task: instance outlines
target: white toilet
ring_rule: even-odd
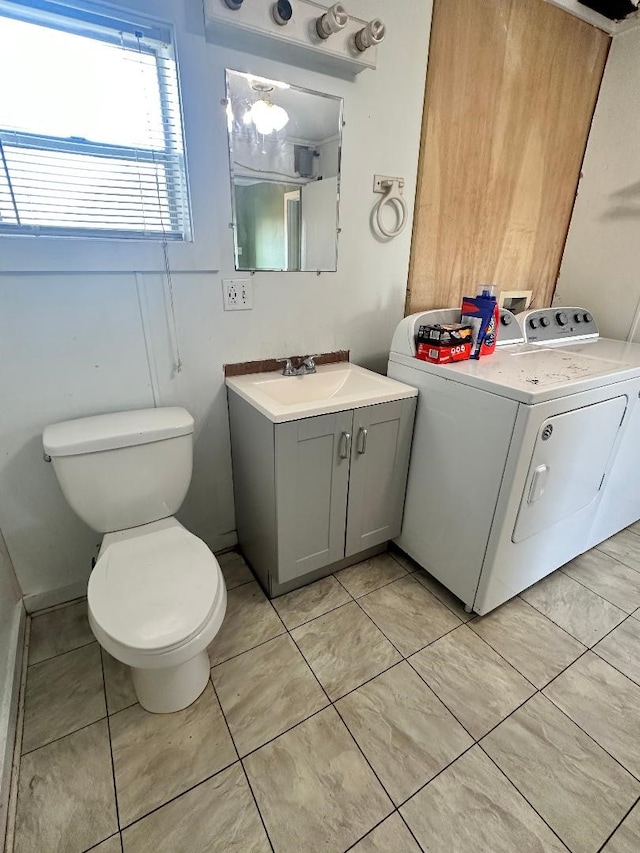
[[[148,409],[94,416],[47,426],[43,434],[44,451],[51,459],[63,493],[74,511],[93,529],[105,534],[88,585],[88,618],[96,639],[110,655],[131,667],[133,682],[139,702],[149,712],[163,713],[181,710],[196,700],[208,682],[210,666],[206,649],[220,628],[226,609],[226,587],[216,558],[203,541],[190,533],[173,516],[184,500],[191,479],[194,421],[184,408]]]

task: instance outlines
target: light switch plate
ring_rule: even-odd
[[[253,306],[252,282],[251,279],[243,279],[223,280],[223,303],[225,311],[244,310],[251,310]]]

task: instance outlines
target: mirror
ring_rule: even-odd
[[[343,99],[226,69],[228,131],[236,270],[311,271],[336,271],[342,118]]]

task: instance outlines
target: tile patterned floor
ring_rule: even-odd
[[[220,560],[230,596],[224,626],[210,647],[211,683],[192,707],[172,715],[149,715],[136,702],[128,670],[100,649],[92,638],[83,601],[32,618],[13,853],[84,853],[307,853],[427,853],[530,853],[638,853],[640,842],[640,525],[635,525],[582,556],[484,618],[466,614],[459,601],[407,557],[393,550],[269,603],[239,555],[226,553]]]

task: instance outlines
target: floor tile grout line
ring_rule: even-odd
[[[459,624],[454,626],[439,637],[432,640],[424,646],[405,655],[391,639],[385,633],[375,621],[360,604],[360,599],[355,599],[355,603],[359,606],[361,610],[373,624],[377,629],[401,656],[403,660],[407,660],[408,657],[417,653],[448,634],[457,629],[462,625],[467,624],[459,620]],[[425,587],[416,580],[415,582],[421,587],[440,605],[445,606]],[[398,578],[384,586],[389,586],[403,578]],[[372,593],[367,593],[363,598]],[[378,592],[376,590],[371,592]]]
[[[261,824],[263,827],[267,841],[272,852],[275,853],[275,848],[268,832],[264,817],[260,808],[247,771],[242,759],[239,759],[239,763],[244,777],[247,784],[258,814]]]
[[[85,648],[98,642],[95,638],[89,641],[57,653],[48,657],[27,664],[29,669],[38,665],[43,664],[65,655],[79,650],[80,649]]]
[[[590,550],[597,550],[601,553],[609,557],[619,563],[639,573],[640,573],[640,569],[627,563],[619,557],[601,548],[600,545],[604,543],[601,542],[591,548]],[[640,534],[631,531],[636,537],[640,538]],[[624,528],[617,533],[623,532],[624,530],[628,530],[628,528]],[[605,543],[608,540],[603,540]]]
[[[409,576],[409,574],[405,569],[404,574],[382,583],[378,586],[358,596],[355,595],[349,591],[336,575],[334,575],[344,590],[351,596],[352,600],[357,602],[359,599],[363,598],[388,586],[405,577]]]
[[[491,645],[488,640],[479,634],[474,630],[470,628],[469,622],[473,620],[461,624],[473,631],[474,636],[478,639],[499,657],[509,668],[514,670],[515,673],[521,677],[532,687],[537,691],[539,689],[535,684],[498,650]],[[412,657],[428,647],[425,647],[414,653],[409,657]],[[453,632],[450,631],[438,639],[442,639],[448,634]],[[457,630],[462,626],[456,626],[453,630]],[[480,620],[482,617],[478,617]],[[433,642],[439,642],[437,640]]]
[[[348,847],[346,849],[343,853],[348,853],[354,849],[361,842],[366,839],[374,833],[382,824],[396,813],[397,809],[393,808],[395,809],[388,815],[383,818],[379,821],[369,830],[365,834],[359,838]]]
[[[28,669],[33,669],[49,663],[63,657],[74,654],[91,646],[95,645],[101,648],[98,642],[94,639],[88,643],[82,645],[65,651],[46,659],[29,664],[28,665]]]
[[[530,695],[509,712],[506,716],[502,718],[478,738],[470,731],[447,704],[436,692],[415,667],[410,660],[405,661],[411,666],[414,671],[453,717],[476,744],[483,738],[493,731],[507,719],[524,705],[540,691],[533,685],[535,692]]]
[[[518,594],[517,598],[531,608],[557,628],[562,631],[575,642],[577,642],[584,647],[589,648],[586,644],[573,635],[565,628],[558,623],[537,607],[522,597],[522,594]]]
[[[605,848],[609,842],[622,826],[625,821],[633,811],[640,802],[640,795],[634,802],[629,809],[624,815],[620,821],[615,827],[610,834],[596,852],[597,853],[601,853]]]
[[[211,668],[221,665],[235,659],[248,652],[258,648],[289,632],[283,624],[283,630],[276,634],[249,647],[240,652],[238,652],[223,660],[214,663],[210,660]],[[211,645],[215,642],[215,637],[214,640]]]
[[[265,833],[265,835],[272,851],[274,853],[274,847],[268,832],[264,818],[261,811],[242,758],[239,753],[235,740],[221,701],[214,684],[211,669],[209,675],[209,682],[212,686],[213,694],[217,702],[234,749],[244,777],[247,783],[252,798]]]
[[[156,813],[166,806],[194,790],[235,765],[240,761],[236,759],[208,776],[186,788],[178,794],[171,797],[166,801],[159,805],[154,807],[123,826],[120,830],[121,835],[133,826],[139,823],[152,814]]]
[[[73,735],[107,719],[106,708],[104,715],[71,731],[57,737],[49,741],[21,754],[21,759],[36,752]]]
[[[537,692],[541,689],[512,662],[507,659],[498,649],[493,646],[489,640],[476,632],[475,629],[471,628],[477,636],[481,639],[497,654],[533,686]],[[563,668],[560,672],[572,665],[578,658],[574,658],[567,666]],[[588,649],[584,649],[578,657],[579,657]],[[557,676],[553,676],[554,679]]]
[[[107,730],[112,777],[114,799],[116,812],[116,819],[119,832],[121,830],[120,811],[118,796],[118,792],[115,769],[115,764],[113,752],[113,746],[108,708],[106,685],[106,681],[103,655],[101,650],[99,655],[102,678],[102,686],[105,705]]]
[[[413,830],[410,826],[408,822],[398,808],[397,812],[402,822],[407,829],[411,836],[415,842],[419,851],[423,851],[424,849],[418,840]]]
[[[635,773],[630,770],[604,746],[597,741],[595,737],[588,732],[561,707],[557,703],[553,698],[540,691],[540,694],[546,699],[553,704],[555,708],[559,711],[585,735],[613,760],[617,764],[636,782],[640,783],[640,771]]]
[[[529,806],[538,816],[541,820],[566,849],[568,853],[572,853],[571,849],[543,816],[535,807],[515,783],[485,749],[479,741],[478,746],[482,752],[492,763],[517,793]]]
[[[45,607],[28,614],[32,619],[35,619],[53,612],[65,609],[87,601],[87,594],[73,598],[67,601]]]
[[[547,683],[543,687],[539,688],[540,692],[550,686],[559,676],[563,674],[580,659],[585,656],[587,652],[593,652],[594,648],[616,630],[624,624],[627,620],[631,618],[629,614],[626,618],[612,628],[592,647],[586,647],[584,651],[567,666],[565,667]],[[616,667],[610,664],[614,669],[616,669]],[[634,683],[633,679],[628,679]],[[604,660],[606,659],[602,658],[600,659]]]
[[[397,807],[395,802],[387,788],[383,783],[376,771],[344,719],[337,706],[334,702],[333,707],[343,725],[348,733],[356,748],[369,768],[388,799],[392,809],[383,819],[383,820],[389,817]],[[360,837],[359,841],[369,833],[365,833],[365,836]]]
[[[288,734],[300,725],[319,715],[321,713],[335,704],[329,700],[327,704],[313,712],[267,740],[263,743],[255,747],[248,752],[242,755],[239,755],[239,760],[242,761],[252,756],[263,748],[271,744],[275,741],[287,734]]]
[[[610,667],[630,681],[631,683],[637,687],[640,687],[640,682],[637,681],[622,670],[616,664],[612,663],[600,653],[596,651],[595,646],[591,651],[603,662],[609,665]]]
[[[434,592],[424,584],[415,576],[422,572],[428,575],[428,577],[433,578],[434,582],[438,584],[440,583],[428,570],[416,563],[416,569],[412,570],[407,568],[397,557],[392,551],[388,551],[389,555],[406,571],[409,576],[413,577],[445,607],[454,615],[460,619],[460,617],[451,606],[444,601]],[[463,609],[465,605],[450,592],[442,583],[441,586],[455,598]],[[468,614],[470,618],[462,621],[467,622],[476,617],[476,614],[472,612]]]
[[[20,777],[22,768],[22,745],[24,725],[24,715],[26,695],[26,686],[28,670],[28,660],[31,638],[31,616],[27,613],[24,630],[24,645],[22,654],[15,737],[14,746],[10,757],[11,763],[11,773],[9,781],[9,795],[6,801],[7,805],[5,833],[2,840],[4,853],[13,853],[17,826],[17,814]]]
[[[587,590],[600,598],[607,603],[624,613],[628,616],[637,610],[640,604],[630,612],[625,610],[620,606],[592,588],[582,581],[572,575],[568,574],[564,569],[566,564],[555,570],[561,573],[566,577],[574,581]],[[636,572],[639,576],[639,583],[640,581],[640,572]]]
[[[122,844],[121,833],[119,829],[117,832],[113,833],[95,844],[88,848],[83,849],[82,853],[90,853],[95,850],[101,845],[117,836],[120,843],[120,851],[122,851]]]
[[[353,602],[353,598],[349,601],[346,601],[339,604],[334,607],[332,607],[324,612],[291,627],[285,626],[289,632],[308,624],[323,616],[327,615],[330,613],[334,612],[344,606]]]

